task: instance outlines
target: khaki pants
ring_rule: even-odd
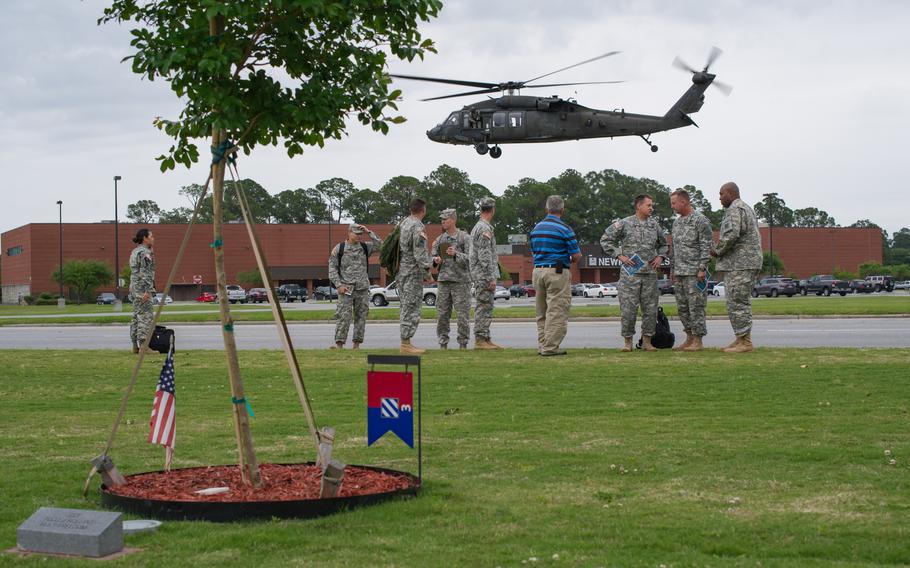
[[[571,305],[570,270],[564,267],[562,274],[557,274],[555,268],[533,268],[533,284],[536,290],[536,320],[538,332],[538,348],[541,353],[550,353],[558,350],[561,342],[566,337],[568,317]]]

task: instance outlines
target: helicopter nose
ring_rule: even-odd
[[[437,142],[442,142],[444,137],[442,136],[441,129],[438,125],[426,132],[427,137],[432,141]]]

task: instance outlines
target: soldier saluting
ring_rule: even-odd
[[[338,300],[335,317],[337,321],[333,349],[342,349],[347,339],[349,329],[353,320],[354,327],[353,340],[353,349],[358,349],[364,340],[366,318],[369,310],[369,281],[368,268],[369,256],[381,247],[382,241],[374,232],[357,223],[349,225],[347,240],[335,246],[331,252],[328,263],[329,279],[338,292]],[[371,242],[361,242],[360,239],[366,231]]]
[[[152,330],[153,314],[153,300],[155,296],[155,258],[153,250],[154,237],[151,231],[145,227],[138,230],[133,240],[137,245],[131,253],[129,262],[130,270],[130,286],[129,290],[133,308],[133,313],[130,326],[130,336],[134,353],[139,353],[140,346],[144,344]],[[145,353],[154,353],[150,349]]]
[[[438,267],[437,320],[437,336],[441,349],[448,349],[451,314],[453,305],[457,314],[457,338],[460,349],[466,349],[470,334],[469,314],[470,310],[470,281],[469,264],[470,236],[464,231],[456,227],[457,213],[455,209],[450,208],[442,211],[440,215],[444,232],[432,243],[431,250],[434,255],[433,264]]]

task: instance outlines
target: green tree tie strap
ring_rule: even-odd
[[[210,246],[212,248],[218,248],[223,246],[223,242],[221,239],[217,239],[211,243]]]
[[[228,323],[223,326],[225,331],[229,332],[233,332],[234,330],[234,328],[233,323]]]
[[[228,151],[234,147],[234,143],[231,141],[226,139],[219,144],[219,146],[211,146],[211,150],[213,157],[212,164],[216,165],[223,161]],[[230,164],[236,164],[236,157],[233,153],[227,156],[227,159]]]
[[[240,398],[232,397],[231,399],[232,403],[237,404],[245,404],[247,410],[250,417],[255,417],[250,404],[246,398]]]

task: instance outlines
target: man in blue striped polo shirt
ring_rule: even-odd
[[[571,303],[571,263],[577,260],[581,255],[574,231],[561,220],[565,205],[564,201],[560,196],[552,195],[546,201],[547,216],[535,226],[530,235],[531,247],[534,258],[533,283],[536,290],[536,318],[538,333],[538,351],[541,356],[565,355],[566,351],[559,348],[560,344],[567,332],[567,324]]]

